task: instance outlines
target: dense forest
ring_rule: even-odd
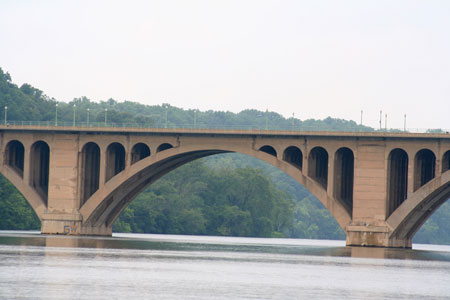
[[[345,235],[333,218],[318,200],[302,186],[280,170],[257,159],[240,154],[222,154],[191,162],[167,174],[139,195],[123,212],[113,226],[113,231],[154,233],[278,237],[334,239],[344,239]],[[85,97],[76,98],[68,103],[60,102],[45,95],[42,91],[26,83],[19,87],[12,82],[11,76],[0,68],[0,109],[7,107],[6,122],[36,121],[85,124],[95,122],[112,126],[126,123],[130,126],[264,129],[331,130],[374,131],[374,129],[341,119],[327,118],[323,120],[302,120],[284,117],[274,112],[265,112],[249,109],[238,113],[215,111],[186,110],[165,104],[159,105],[145,105],[129,101],[119,102],[113,99],[95,102]],[[0,176],[0,230],[39,229],[40,222],[25,199],[4,177]],[[450,203],[445,203],[424,225],[414,238],[415,243],[450,244]]]

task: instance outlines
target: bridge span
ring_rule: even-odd
[[[255,157],[277,167],[288,174],[314,194],[330,212],[347,235],[347,245],[411,248],[411,240],[420,227],[450,196],[450,134],[429,134],[362,132],[323,132],[181,129],[103,128],[16,126],[0,126],[2,156],[0,172],[23,194],[42,222],[41,232],[47,234],[112,235],[112,225],[123,210],[139,193],[166,173],[182,165],[199,158],[222,153],[237,152]]]

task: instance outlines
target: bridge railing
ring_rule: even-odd
[[[325,125],[311,126],[300,125],[286,126],[264,126],[240,124],[236,125],[215,125],[198,123],[194,125],[192,124],[175,124],[173,123],[165,125],[157,124],[122,123],[100,122],[57,122],[53,121],[9,121],[6,123],[0,123],[0,127],[39,127],[48,128],[53,127],[74,129],[75,128],[125,128],[154,129],[199,129],[236,130],[269,131],[311,131],[334,132],[381,132],[400,133],[404,132],[413,133],[450,133],[450,129],[434,129],[414,128],[398,129],[400,128],[375,129],[365,126],[347,127],[333,128]]]

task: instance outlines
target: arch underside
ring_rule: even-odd
[[[28,202],[38,217],[42,220],[42,217],[46,209],[46,205],[45,201],[39,193],[32,187],[24,182],[23,178],[19,175],[15,169],[5,164],[1,173],[22,195]]]
[[[402,239],[411,239],[420,228],[433,213],[444,203],[450,198],[450,170],[444,173],[440,176],[430,181],[415,192],[398,207],[386,221],[392,230],[390,236],[391,238]]]
[[[146,158],[134,164],[127,170],[118,174],[109,181],[95,193],[91,197],[80,210],[84,221],[84,226],[91,227],[98,227],[100,226],[111,227],[120,214],[135,197],[153,183],[167,173],[185,164],[197,159],[217,154],[237,152],[255,157],[281,169],[305,187],[316,196],[335,218],[343,230],[351,222],[351,216],[341,203],[332,197],[328,196],[326,189],[319,183],[302,174],[298,167],[278,159],[270,154],[255,150],[236,151],[235,149],[187,149],[185,152],[178,148],[171,148]]]

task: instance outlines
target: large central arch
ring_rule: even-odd
[[[122,172],[113,177],[91,196],[80,209],[83,220],[83,225],[89,234],[89,228],[110,228],[123,210],[138,194],[164,175],[178,167],[197,159],[217,154],[235,152],[258,158],[282,170],[308,189],[312,194],[318,198],[334,217],[343,230],[351,221],[351,217],[348,211],[341,203],[327,193],[327,187],[321,183],[306,176],[299,169],[298,164],[292,164],[275,156],[271,153],[243,147],[238,148],[227,146],[216,149],[192,146],[184,146],[186,147],[167,148],[136,162]]]

